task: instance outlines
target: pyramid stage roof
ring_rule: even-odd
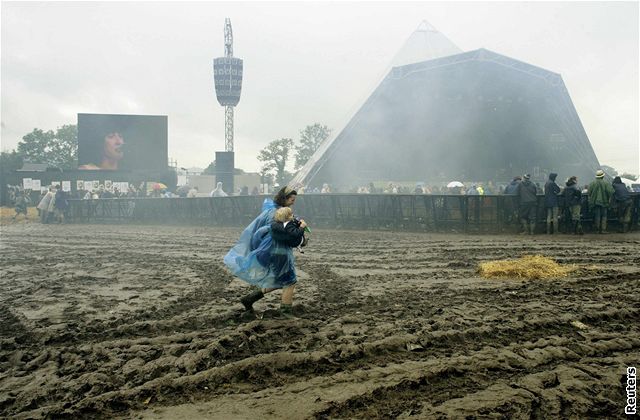
[[[377,181],[422,181],[434,184],[451,180],[508,181],[515,175],[530,173],[540,181],[550,172],[556,172],[560,181],[572,175],[578,176],[580,184],[592,180],[599,163],[562,79],[559,74],[483,49],[393,67],[344,128],[325,143],[301,170],[293,181],[309,186],[321,185],[326,182],[336,187],[348,188]]]

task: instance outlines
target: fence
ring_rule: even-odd
[[[476,233],[485,232],[515,232],[520,228],[512,196],[496,195],[469,196],[463,195],[408,195],[386,194],[308,194],[298,196],[294,208],[295,214],[301,216],[313,227],[325,227],[362,229]],[[178,224],[210,226],[244,226],[251,222],[260,212],[265,196],[235,196],[210,198],[127,198],[88,200],[70,200],[67,220],[72,223]],[[634,193],[632,197],[632,226],[637,228],[640,205],[640,194]],[[539,228],[543,228],[546,218],[543,196],[538,196],[537,219]],[[592,218],[586,207],[587,195],[583,196],[582,215],[583,224],[588,228]],[[610,211],[609,219],[615,227],[617,220],[614,211]]]

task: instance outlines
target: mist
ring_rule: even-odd
[[[223,18],[230,17],[234,28],[234,54],[246,62],[242,96],[236,109],[235,132],[236,166],[251,172],[258,170],[257,152],[275,138],[290,137],[296,139],[300,130],[316,121],[330,126],[336,135],[387,73],[390,63],[424,18],[464,52],[482,48],[529,63],[561,75],[599,162],[623,171],[638,173],[638,3],[306,3],[86,3],[2,2],[2,150],[10,150],[34,127],[49,129],[75,122],[77,113],[101,113],[167,115],[169,120],[169,156],[183,167],[205,167],[224,146],[224,110],[216,102],[213,88],[212,59],[223,55]]]

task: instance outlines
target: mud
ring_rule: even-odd
[[[262,418],[328,419],[333,418],[623,418],[625,367],[640,365],[639,234],[567,236],[476,236],[316,230],[306,254],[297,254],[299,282],[293,307],[298,319],[280,319],[278,292],[256,303],[256,317],[243,313],[238,300],[249,288],[224,270],[220,259],[237,238],[241,229],[24,224],[2,226],[0,277],[0,418]],[[538,253],[581,267],[568,278],[549,280],[482,279],[475,273],[478,262]]]

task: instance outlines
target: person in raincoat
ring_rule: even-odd
[[[632,200],[629,192],[619,176],[616,176],[613,181],[612,185],[614,192],[612,202],[614,203],[617,210],[618,221],[620,224],[620,233],[625,233],[630,229]]]
[[[578,180],[576,176],[572,176],[565,182],[565,187],[562,193],[564,197],[565,213],[570,213],[566,220],[570,220],[572,224],[571,228],[567,229],[568,234],[573,230],[573,234],[583,235],[583,231],[581,223],[581,209],[582,193],[578,185]]]
[[[218,182],[216,188],[210,192],[210,197],[225,197],[229,196],[224,192],[222,187],[223,183],[222,182]]]
[[[553,234],[558,233],[559,209],[559,201],[558,197],[561,191],[560,187],[556,184],[557,173],[550,173],[548,180],[544,187],[546,215],[546,230],[547,234]]]
[[[241,298],[241,302],[247,311],[252,311],[254,303],[263,298],[266,293],[279,289],[283,289],[281,312],[285,314],[290,314],[294,288],[297,281],[293,264],[293,253],[291,247],[284,251],[290,263],[291,271],[286,277],[271,264],[272,251],[274,241],[271,232],[271,224],[275,221],[274,216],[278,208],[293,206],[297,197],[297,192],[289,187],[282,187],[272,200],[267,198],[263,203],[262,211],[243,231],[238,241],[224,257],[224,263],[231,273],[246,282],[256,287],[254,291]]]
[[[523,228],[522,234],[527,234],[534,235],[537,216],[537,188],[530,180],[530,174],[526,174],[522,176],[524,180],[517,185],[515,194],[518,198],[519,206],[519,216],[521,220]]]
[[[589,208],[594,212],[593,224],[594,228],[598,233],[602,234],[606,233],[607,227],[607,213],[610,203],[612,197],[615,192],[612,185],[606,182],[604,179],[605,174],[603,170],[598,170],[596,173],[596,179],[588,186],[588,198]]]
[[[50,203],[54,200],[55,194],[53,191],[53,187],[49,187],[48,191],[36,207],[40,210],[41,223],[46,224],[49,220],[49,209]]]
[[[517,187],[522,180],[522,176],[515,176],[511,182],[504,188],[503,194],[511,196],[512,197],[506,197],[504,201],[505,205],[505,214],[507,223],[517,223],[518,217],[517,211],[518,203],[517,191]]]

